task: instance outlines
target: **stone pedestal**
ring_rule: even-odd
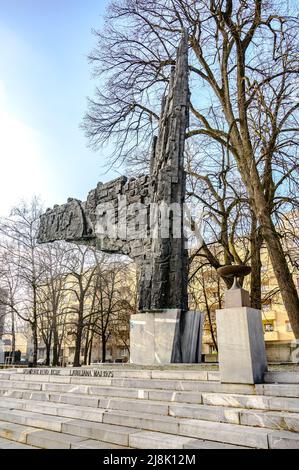
[[[267,364],[264,337],[260,310],[245,306],[243,307],[233,307],[221,309],[216,311],[218,349],[219,363],[221,382],[228,383],[240,383],[249,384],[262,383],[264,375],[267,369]]]
[[[291,355],[291,362],[293,362],[295,364],[299,364],[299,340],[297,339],[296,339],[292,341],[290,346],[291,352],[290,357]]]
[[[170,309],[162,311],[148,312],[136,314],[131,316],[130,325],[130,363],[149,365],[173,363],[196,363],[201,362],[201,342],[203,326],[203,315],[199,312],[190,311],[186,312],[176,309]]]

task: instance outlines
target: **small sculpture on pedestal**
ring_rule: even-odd
[[[251,308],[249,293],[239,285],[238,278],[246,276],[251,273],[251,268],[247,266],[224,266],[217,270],[220,277],[234,277],[233,287],[225,293],[225,308],[216,311],[217,336],[218,342],[219,365],[221,382],[230,383],[238,383],[253,384],[263,382],[265,372],[267,371],[267,363],[263,328],[260,310]]]

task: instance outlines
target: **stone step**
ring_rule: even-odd
[[[66,423],[72,419],[55,416],[47,415],[40,413],[34,413],[27,411],[17,409],[11,410],[4,410],[3,407],[0,411],[0,421],[4,421],[36,428],[45,429],[52,431],[58,432],[62,432],[62,425]]]
[[[263,388],[264,395],[271,396],[282,397],[286,397],[299,398],[299,385],[295,384],[265,384],[264,383]]]
[[[188,403],[201,403],[202,401],[201,394],[197,392],[187,392],[156,390],[150,390],[109,387],[97,387],[97,389],[91,389],[90,392],[97,392],[98,400],[101,396],[105,397],[118,398],[146,399],[154,401],[172,401]],[[53,392],[45,391],[38,391],[18,390],[10,388],[8,389],[4,388],[0,388],[0,396],[5,397],[29,399],[49,401],[51,395],[55,395],[57,389],[55,387]],[[85,398],[92,398],[92,395],[83,394]],[[92,407],[95,402],[90,401]]]
[[[26,443],[42,448],[44,444],[37,439],[41,437],[41,430],[49,432],[53,430],[53,422],[56,422],[55,430],[60,426],[61,434],[70,434],[74,439],[74,436],[107,442],[128,447],[136,447],[133,435],[140,432],[141,428],[136,428],[114,425],[103,423],[93,423],[82,420],[61,420],[61,418],[52,417],[40,415],[34,412],[29,419],[29,413],[14,411],[9,411],[5,412],[0,412],[0,423],[4,421],[8,423],[25,427],[31,431],[29,436],[26,435]],[[211,440],[223,443],[251,447],[264,448],[268,448],[268,430],[245,427],[235,425],[218,423],[196,420],[180,420],[179,426],[177,431],[173,433],[173,437],[194,438],[205,440]],[[37,429],[37,437],[32,432],[32,427]],[[45,440],[49,434],[45,434],[44,436]],[[168,429],[171,433],[174,429]],[[57,442],[57,436],[55,436],[55,442]],[[69,446],[69,439],[66,444]],[[54,434],[59,434],[56,430]],[[188,442],[184,438],[183,442]],[[77,443],[76,440],[71,443]]]
[[[75,379],[82,380],[82,382],[92,380],[115,378],[157,379],[189,380],[204,381],[219,381],[219,371],[177,369],[173,370],[166,369],[162,370],[158,369],[149,370],[139,369],[128,369],[110,368],[112,369],[88,368],[83,367],[78,369],[74,368],[36,369],[17,369],[13,371],[0,371],[0,379],[32,381],[39,380],[43,382],[60,381],[66,383]],[[27,373],[31,371],[33,373]]]
[[[261,410],[290,412],[299,413],[299,399],[295,398],[268,396],[259,395],[253,396],[238,394],[205,393],[202,393],[202,403],[208,405],[227,407],[252,409]]]
[[[0,380],[0,388],[10,389],[44,391],[44,390],[61,391],[66,391],[79,390],[81,386],[82,393],[96,394],[104,388],[109,389],[110,387],[118,389],[138,389],[180,391],[203,392],[239,393],[244,394],[254,394],[263,393],[263,385],[225,384],[214,381],[165,380],[159,379],[125,379],[108,379],[111,383],[102,382],[99,380],[94,379],[93,385],[81,384],[70,384],[52,383],[37,381],[32,382],[30,381]]]
[[[210,441],[207,441],[185,437],[178,436],[174,436],[170,434],[157,432],[145,431],[141,431],[130,436],[130,446],[139,449],[244,449],[244,447]]]
[[[0,438],[0,449],[14,449],[18,450],[29,449],[37,449],[37,447],[32,446],[25,444],[24,444],[17,442],[11,441],[6,439]]]
[[[116,422],[114,417],[122,412],[109,411],[103,414],[103,423],[97,423],[79,419],[66,419],[59,416],[51,416],[19,410],[1,410],[0,411],[0,421],[23,427],[20,433],[20,428],[13,428],[14,432],[18,432],[17,438],[7,434],[7,426],[4,426],[4,432],[0,430],[0,436],[39,447],[48,446],[53,446],[53,438],[48,444],[42,443],[36,438],[47,440],[49,431],[53,433],[55,443],[57,444],[57,433],[71,435],[71,441],[67,440],[66,448],[70,448],[71,444],[78,444],[74,437],[79,437],[129,447],[135,447],[133,434],[138,433],[153,425],[153,432],[167,432],[179,437],[205,440],[227,444],[258,448],[266,448],[270,447],[279,448],[280,439],[284,448],[299,448],[299,435],[289,431],[276,431],[248,426],[244,426],[236,424],[220,423],[195,419],[187,419],[167,417],[154,417],[150,415],[129,416],[129,412],[123,417],[125,425],[114,424],[119,421],[119,415]],[[40,433],[36,435],[33,431],[34,427]]]
[[[46,449],[65,449],[78,448],[75,446],[83,444],[86,441],[80,437],[53,431],[46,431],[41,429],[22,425],[4,421],[0,421],[0,438],[2,438],[18,445],[26,445],[30,447]],[[109,444],[105,443],[107,449],[110,449]]]
[[[128,388],[117,387],[83,386],[73,386],[58,384],[42,384],[43,390],[27,390],[25,387],[20,390],[16,388],[0,388],[0,396],[9,396],[17,398],[31,398],[41,400],[45,400],[62,401],[83,406],[97,407],[101,397],[122,398],[134,398],[139,400],[162,401],[174,401],[188,403],[199,403],[212,404],[224,406],[235,406],[248,408],[267,409],[278,410],[277,406],[282,406],[282,411],[298,411],[298,385],[282,385],[272,384],[258,385],[255,390],[260,393],[251,395],[247,393],[241,393],[231,392],[230,394],[227,388],[224,392],[217,392],[217,387],[211,387],[215,391],[210,392],[206,391],[199,392]],[[241,403],[234,404],[235,399],[240,399]],[[239,388],[233,387],[233,391]],[[65,389],[67,393],[62,393]],[[243,406],[243,402],[248,404]]]
[[[127,447],[122,446],[105,442],[91,439],[87,439],[87,440],[82,441],[77,444],[74,444],[70,447],[73,449],[127,449]]]
[[[154,414],[146,407],[147,403],[143,401],[144,409],[139,412],[129,403],[125,411],[123,405],[102,409],[92,409],[88,407],[75,406],[59,403],[46,402],[41,402],[26,400],[3,398],[1,404],[6,409],[17,409],[27,411],[68,418],[82,419],[87,421],[102,422],[110,424],[124,425],[138,427],[149,430],[169,431],[168,425],[172,427],[177,433],[175,418],[186,418],[245,425],[297,432],[299,432],[299,413],[291,413],[279,411],[267,411],[204,405],[195,405],[176,403],[165,403],[168,407],[168,415]]]
[[[0,412],[0,422],[5,422],[26,427],[30,429],[34,428],[48,432],[52,431],[73,436],[84,438],[97,440],[128,447],[129,443],[129,434],[137,431],[127,426],[116,426],[104,423],[98,423],[82,420],[63,418],[59,416],[52,416],[20,410],[2,410]],[[38,445],[37,441],[30,438],[30,443],[27,438],[27,443],[34,445],[38,447],[43,447],[42,445]],[[73,442],[78,442],[78,439]]]
[[[284,441],[284,446],[296,449],[299,449],[299,434],[287,431],[274,431],[269,429],[257,428],[239,425],[196,420],[183,420],[180,422],[179,431],[180,435],[188,436],[195,438],[206,440],[212,440],[218,442],[263,449],[272,448],[279,448],[279,435]]]
[[[129,446],[129,439],[130,435],[141,430],[125,426],[120,426],[103,423],[96,423],[88,421],[80,420],[70,420],[62,424],[62,432],[65,433],[96,440],[103,441],[127,447]]]
[[[181,381],[175,380],[145,379],[141,380],[131,379],[103,379],[104,381],[93,379],[93,385],[74,383],[54,383],[35,381],[27,381],[3,380],[0,380],[0,389],[26,390],[43,391],[68,392],[79,393],[90,395],[101,395],[106,394],[110,396],[116,391],[117,396],[130,397],[134,397],[138,398],[138,394],[143,393],[139,390],[145,390],[153,396],[155,391],[169,392],[169,397],[172,391],[184,391],[204,393],[233,393],[251,395],[261,395],[299,398],[299,384],[259,384],[254,386],[239,384],[224,384],[214,381],[191,381],[187,380]]]
[[[130,369],[129,365],[119,367],[111,366],[92,368],[93,367],[75,369],[71,368],[39,369],[24,369],[0,370],[0,379],[9,380],[15,380],[51,382],[92,384],[94,379],[106,379],[108,383],[110,378],[125,378],[148,379],[162,379],[208,381],[220,381],[220,374],[218,370],[204,370],[202,369],[188,370],[189,365],[176,366],[174,369],[169,364],[168,368],[138,369]],[[299,384],[299,372],[293,371],[270,371],[265,374],[265,383],[287,383]],[[75,374],[97,374],[96,378],[93,376],[89,377]],[[49,373],[45,374],[48,369]],[[34,373],[27,373],[31,371]]]
[[[0,389],[0,396],[5,397],[36,400],[49,402],[70,404],[79,406],[95,408],[108,408],[129,409],[133,406],[138,410],[146,410],[150,409],[157,413],[168,414],[166,406],[174,402],[180,403],[193,403],[231,408],[238,408],[279,411],[288,412],[299,412],[299,398],[275,396],[281,393],[286,394],[293,395],[297,392],[288,391],[284,388],[281,392],[281,385],[273,385],[273,390],[266,388],[267,393],[273,393],[273,396],[269,395],[255,395],[219,393],[172,392],[159,390],[146,390],[130,389],[111,387],[91,387],[90,391],[99,394],[97,395],[74,393],[78,391],[84,391],[80,388],[74,388],[72,392],[66,393],[24,390]],[[132,399],[136,400],[132,406]]]
[[[8,410],[20,410],[29,411],[35,413],[41,413],[45,415],[59,416],[65,418],[82,419],[90,421],[99,422],[103,422],[103,414],[107,410],[101,409],[94,409],[87,407],[82,407],[65,404],[48,402],[42,402],[22,399],[6,398],[2,398],[0,411]]]
[[[266,383],[271,383],[292,384],[299,384],[299,372],[287,371],[279,371],[273,372],[275,371],[271,371],[266,373],[264,379]]]
[[[291,413],[267,411],[247,410],[243,410],[239,412],[240,420],[240,424],[245,425],[280,430],[284,430],[299,433],[299,413]]]
[[[51,383],[47,381],[39,380],[30,381],[24,380],[8,380],[0,379],[0,388],[8,388],[24,390],[34,390],[38,391],[45,390],[69,391],[78,387],[82,387],[83,393],[97,393],[96,390],[105,387],[140,389],[166,390],[173,391],[213,392],[255,394],[261,388],[257,386],[238,384],[222,384],[216,381],[180,380],[173,379],[169,380],[157,379],[141,379],[119,378],[106,379],[98,378],[89,379],[90,383],[86,383],[87,378],[82,380],[76,377],[76,381],[67,376],[68,382],[59,382]]]

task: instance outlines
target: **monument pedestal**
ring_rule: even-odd
[[[203,315],[199,312],[190,311],[184,312],[178,309],[166,309],[168,310],[151,311],[132,315],[130,322],[130,363],[148,365],[174,363],[197,363],[201,362],[201,344],[203,325]]]
[[[267,370],[267,363],[264,336],[260,310],[258,310],[245,306],[220,309],[216,311],[218,349],[219,365],[221,382],[228,383],[240,383],[249,384],[262,383],[264,374]]]

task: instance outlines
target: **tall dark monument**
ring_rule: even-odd
[[[183,211],[185,199],[184,144],[189,115],[188,58],[188,36],[184,31],[177,52],[176,65],[172,72],[167,94],[163,100],[158,135],[154,140],[149,175],[143,175],[135,179],[122,177],[105,184],[99,183],[95,189],[90,192],[85,203],[75,199],[69,199],[67,204],[49,209],[41,218],[39,237],[41,243],[63,240],[90,245],[102,251],[127,255],[134,259],[140,270],[139,295],[139,314],[131,316],[131,361],[140,363],[187,362],[200,362],[200,349],[201,313],[188,311],[187,281],[188,277],[188,255],[185,244]]]

